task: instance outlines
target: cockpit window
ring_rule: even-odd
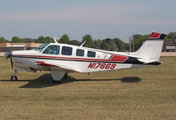
[[[58,55],[60,50],[60,46],[58,45],[51,45],[47,47],[43,52],[45,54],[53,54]]]
[[[40,52],[50,43],[46,43],[46,44],[40,46],[35,49],[36,51]]]

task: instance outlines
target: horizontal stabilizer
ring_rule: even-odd
[[[160,62],[159,61],[155,59],[156,60],[152,59],[154,60],[141,59],[138,59],[138,61],[143,62],[145,64],[158,65],[162,63]]]
[[[152,60],[142,59],[138,59],[138,61],[145,63],[150,63],[158,61],[156,60]]]

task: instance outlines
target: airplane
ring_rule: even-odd
[[[143,67],[147,67],[155,65],[160,65],[161,63],[159,60],[162,49],[165,34],[159,33],[152,31],[151,35],[148,38],[140,48],[136,52],[130,53],[119,52],[102,50],[93,48],[83,47],[84,43],[79,46],[58,43],[53,36],[55,43],[47,43],[40,46],[33,50],[13,51],[3,54],[6,55],[6,59],[10,58],[12,69],[15,65],[14,70],[15,74],[11,76],[11,81],[17,81],[17,77],[16,75],[17,71],[25,71],[29,72],[44,71],[50,71],[53,83],[60,83],[62,79],[67,78],[67,74],[70,72],[75,72],[86,73],[111,70],[126,69]]]

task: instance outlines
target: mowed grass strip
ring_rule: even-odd
[[[130,119],[169,119],[176,119],[176,57],[161,57],[162,65],[144,68],[121,70],[102,72],[90,73],[90,76],[86,73],[69,73],[68,78],[63,80],[60,84],[53,84],[51,80],[51,76],[49,72],[41,72],[33,73],[21,71],[17,73],[18,81],[12,82],[11,83],[10,78],[14,73],[14,72],[10,64],[10,60],[5,60],[5,57],[0,57],[0,113],[1,119],[73,119],[80,120],[84,119],[89,120]]]

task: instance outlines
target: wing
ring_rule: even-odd
[[[71,67],[65,66],[57,63],[47,62],[40,61],[36,61],[35,64],[39,66],[46,67],[57,67],[61,69],[72,71],[74,71],[81,72]]]

